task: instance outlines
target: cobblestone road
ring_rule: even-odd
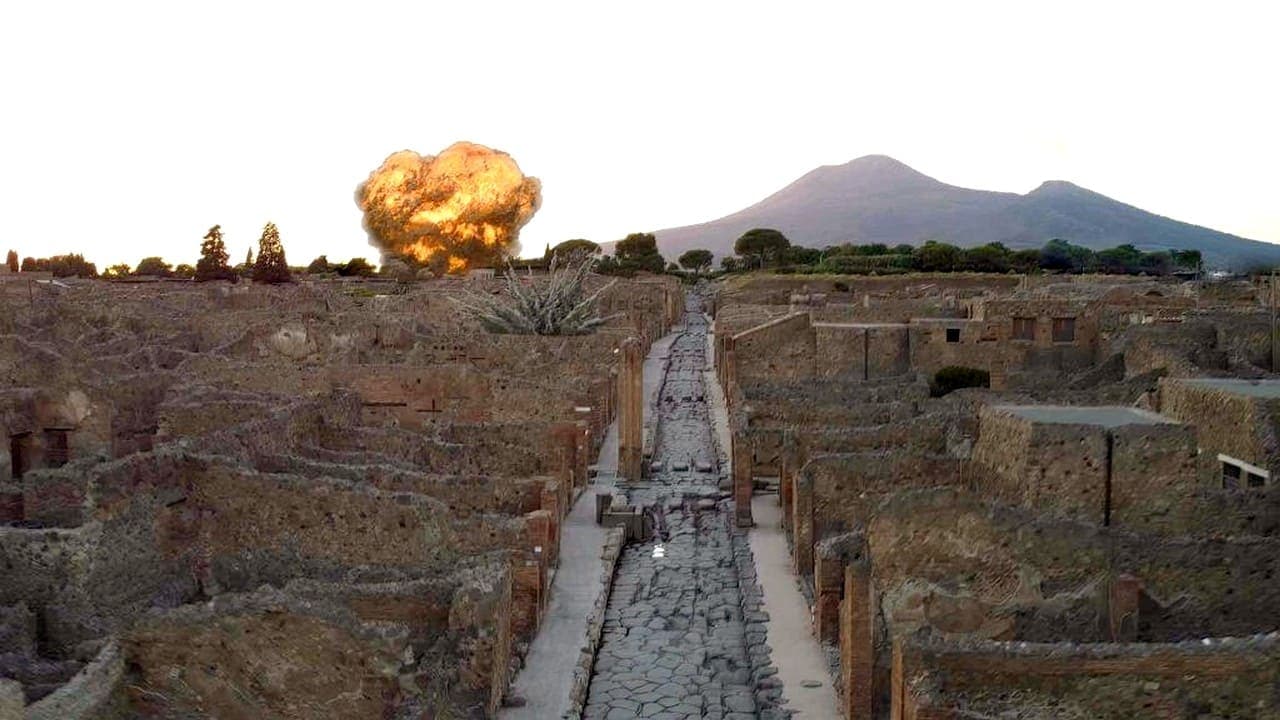
[[[720,489],[726,459],[714,439],[703,378],[707,363],[707,324],[699,297],[690,294],[686,311],[686,331],[671,345],[669,369],[658,399],[658,423],[653,468],[646,480],[623,487],[627,504],[649,507],[657,527],[652,541],[629,544],[621,556],[606,613],[604,629],[583,716],[588,720],[629,718],[737,720],[787,717],[777,704],[782,689],[770,660],[760,594],[747,536],[732,526],[733,515],[728,493]]]

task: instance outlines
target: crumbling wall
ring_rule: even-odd
[[[1280,701],[1271,689],[1280,678],[1280,637],[1272,635],[1153,645],[1078,645],[1011,643],[950,643],[936,639],[905,641],[894,647],[892,691],[892,717],[910,720],[1005,716],[1010,711],[1028,719],[1078,717],[1117,720],[1140,717],[1280,718]]]
[[[732,336],[736,361],[735,376],[739,382],[746,382],[756,378],[769,379],[811,377],[815,374],[815,335],[807,314],[796,313]]]
[[[1221,453],[1268,470],[1275,478],[1280,471],[1280,440],[1277,436],[1276,418],[1280,418],[1280,400],[1254,398],[1224,389],[1170,379],[1161,379],[1159,386],[1160,411],[1166,415],[1195,426],[1198,445],[1207,457],[1202,469],[1202,479],[1206,485],[1221,485],[1221,471],[1216,456]]]

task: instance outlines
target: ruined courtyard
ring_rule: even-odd
[[[668,275],[591,281],[606,323],[584,335],[492,334],[453,301],[467,293],[504,293],[495,278],[305,280],[290,285],[79,280],[48,283],[22,272],[0,276],[0,680],[0,719],[247,718],[927,719],[1280,718],[1280,493],[1280,376],[1273,373],[1273,329],[1266,284],[1087,275],[937,274],[826,277],[746,274],[688,284]],[[982,381],[955,390],[939,383],[955,367]]]

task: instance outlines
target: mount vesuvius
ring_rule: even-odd
[[[931,239],[966,247],[998,241],[1013,249],[1039,247],[1055,237],[1098,250],[1129,243],[1142,250],[1199,249],[1209,267],[1244,268],[1255,265],[1280,263],[1280,245],[1252,240],[1156,215],[1064,181],[1050,181],[1025,194],[984,191],[948,185],[923,174],[890,157],[872,154],[841,165],[819,167],[753,206],[714,221],[655,232],[661,250],[671,260],[690,248],[707,248],[718,256],[732,254],[734,240],[750,228],[765,227],[781,230],[793,244],[818,248],[845,243],[921,244]]]

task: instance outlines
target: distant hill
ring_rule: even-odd
[[[921,244],[930,239],[967,247],[998,241],[1014,249],[1040,247],[1053,237],[1098,250],[1129,243],[1143,250],[1200,249],[1209,267],[1245,268],[1252,265],[1280,263],[1280,245],[1252,240],[1159,216],[1064,181],[1048,181],[1025,195],[967,189],[942,183],[884,155],[860,157],[843,165],[819,167],[755,205],[725,217],[702,224],[656,231],[659,247],[670,261],[689,249],[703,247],[720,256],[732,254],[733,240],[754,226],[780,229],[794,244],[817,248],[845,243]]]

